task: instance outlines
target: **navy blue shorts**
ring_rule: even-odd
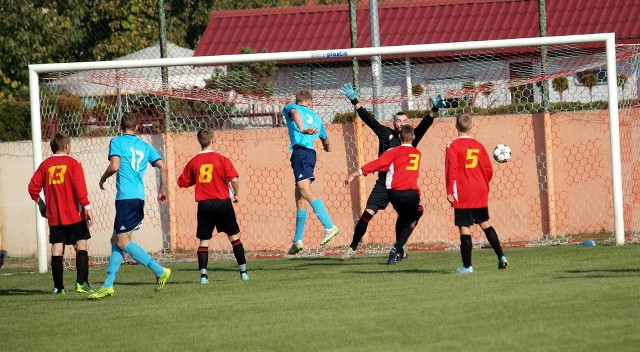
[[[456,226],[469,227],[474,224],[479,224],[489,220],[489,216],[488,207],[482,208],[460,209],[454,209],[454,222]]]
[[[314,171],[317,159],[315,150],[300,146],[296,145],[293,147],[292,154],[290,159],[295,179],[296,184],[301,181],[309,179],[313,182],[315,180]]]
[[[237,234],[240,232],[235,213],[232,203],[230,199],[213,199],[198,202],[197,219],[197,225],[196,238],[203,240],[211,240],[214,229],[217,229],[218,232],[223,232],[230,236]]]
[[[116,200],[115,204],[116,206],[116,212],[114,224],[114,229],[116,234],[126,233],[137,230],[141,227],[142,221],[144,217],[144,200],[138,199],[124,199],[122,200]]]
[[[75,244],[78,240],[87,240],[91,238],[89,229],[88,228],[86,220],[81,221],[73,224],[67,225],[58,225],[50,226],[50,230],[49,243],[53,244],[58,243],[62,243],[66,245],[71,245]]]

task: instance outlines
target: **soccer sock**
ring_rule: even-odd
[[[202,278],[204,276],[208,278],[207,266],[208,268],[208,247],[206,247],[200,246],[201,247],[198,247],[197,253],[198,267]]]
[[[103,287],[112,287],[115,281],[118,272],[123,260],[123,251],[116,245],[112,243],[112,251],[110,256],[108,265],[107,270],[107,276],[102,286]]]
[[[493,226],[491,226],[483,230],[487,239],[494,250],[499,259],[504,255],[501,246],[498,236]]]
[[[88,260],[88,252],[85,250],[79,250],[76,254],[77,283],[84,284],[82,283],[88,282],[89,265]]]
[[[395,246],[397,254],[398,253],[403,253],[404,251],[404,245],[407,243],[410,236],[411,235],[414,228],[411,226],[405,226],[400,232],[398,236],[397,235],[397,240]]]
[[[325,229],[332,229],[334,226],[327,212],[323,202],[319,197],[310,202],[311,207],[313,208],[314,212],[318,218]]]
[[[161,276],[164,272],[164,268],[158,263],[140,246],[133,242],[130,242],[122,249],[127,253],[134,259],[143,265],[149,268],[154,272],[157,277]]]
[[[460,235],[460,240],[461,244],[460,246],[461,254],[463,265],[466,268],[470,267],[472,264],[471,265],[472,249],[472,242],[471,235]]]
[[[246,260],[244,248],[242,243],[240,239],[239,239],[232,242],[231,243],[233,250],[234,255],[238,265],[241,267],[241,271],[246,271]]]
[[[54,288],[60,290],[64,288],[63,275],[63,256],[52,256],[51,259],[52,276],[54,284]]]
[[[350,246],[351,249],[356,250],[358,245],[361,241],[367,230],[369,222],[372,218],[374,216],[365,210],[362,215],[355,227],[353,237]]]
[[[306,223],[308,211],[304,209],[297,209],[296,212],[296,216],[295,233],[293,241],[295,242],[300,241],[302,241],[304,237],[304,231]]]

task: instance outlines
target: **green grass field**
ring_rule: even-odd
[[[408,259],[394,266],[385,265],[386,256],[361,256],[345,264],[336,257],[249,260],[250,282],[241,282],[234,262],[209,262],[210,284],[200,285],[196,263],[169,264],[174,274],[163,292],[155,294],[153,273],[141,266],[123,265],[115,287],[115,295],[100,301],[87,301],[83,295],[72,292],[64,296],[52,295],[50,274],[41,275],[14,268],[0,270],[0,350],[9,351],[114,350],[139,351],[496,351],[638,351],[640,341],[640,245],[630,244],[620,247],[600,245],[595,247],[570,246],[506,249],[511,266],[506,270],[497,270],[497,261],[491,249],[474,249],[474,273],[469,275],[451,274],[460,263],[459,251],[412,252]],[[105,278],[105,267],[98,267],[89,272],[93,282],[98,284]],[[75,280],[75,271],[65,271],[66,288],[71,288]]]

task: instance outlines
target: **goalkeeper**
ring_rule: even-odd
[[[409,123],[408,116],[403,112],[398,112],[393,119],[393,128],[388,127],[381,124],[376,120],[374,116],[361,105],[358,100],[358,90],[354,88],[351,83],[345,83],[340,90],[341,94],[348,98],[354,106],[358,115],[363,121],[375,133],[379,140],[379,144],[378,157],[386,151],[401,144],[399,137],[401,128]],[[387,192],[385,184],[387,172],[378,172],[378,178],[367,201],[366,208],[355,227],[351,244],[345,251],[341,259],[347,261],[355,256],[357,247],[361,241],[367,230],[369,222],[378,211],[387,207],[390,201]],[[411,144],[416,147],[437,116],[438,110],[444,106],[442,98],[439,96],[435,98],[431,98],[432,108],[422,119],[414,131],[416,137]],[[419,214],[422,215],[423,210],[421,205],[419,205]]]

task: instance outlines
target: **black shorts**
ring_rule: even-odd
[[[141,227],[144,216],[144,200],[138,199],[122,199],[122,200],[115,200],[116,212],[114,224],[114,229],[116,234],[126,233],[137,230]]]
[[[381,210],[386,208],[390,202],[388,193],[386,187],[383,180],[378,179],[375,184],[367,200],[366,209],[370,209],[376,211]]]
[[[50,238],[49,243],[53,244],[58,243],[63,243],[66,245],[71,245],[75,244],[78,240],[87,240],[91,238],[89,229],[88,228],[86,220],[81,221],[73,224],[67,225],[60,225],[50,226]]]
[[[392,205],[398,214],[399,218],[404,222],[409,223],[417,220],[419,215],[420,197],[419,192],[415,190],[404,190],[400,191],[396,190],[388,190],[389,199]]]
[[[238,234],[240,232],[235,213],[231,200],[227,199],[222,200],[218,199],[212,199],[198,202],[197,219],[197,225],[196,238],[203,240],[208,240],[212,238],[214,228],[219,232],[223,232],[230,236]]]
[[[317,160],[317,156],[315,150],[300,146],[297,145],[293,146],[292,154],[290,159],[295,179],[296,184],[301,181],[309,179],[309,180],[314,181],[315,179],[314,174],[314,170]]]
[[[454,221],[456,226],[468,227],[474,224],[479,224],[489,220],[489,216],[488,207],[482,208],[458,209],[454,209]]]

